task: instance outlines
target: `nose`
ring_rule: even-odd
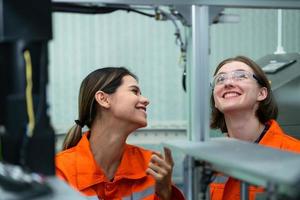
[[[233,77],[230,76],[228,77],[224,80],[224,84],[225,86],[228,85],[232,85],[232,84],[234,81]]]
[[[141,96],[141,100],[142,102],[145,106],[149,105],[150,102],[147,97]]]

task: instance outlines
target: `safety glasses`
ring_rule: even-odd
[[[259,83],[259,81],[256,75],[248,71],[240,70],[235,70],[237,71],[233,71],[226,73],[221,73],[214,76],[212,82],[211,81],[211,85],[214,89],[215,86],[222,85],[227,81],[230,80],[236,82],[241,81],[245,81],[250,79],[254,79],[255,80]]]

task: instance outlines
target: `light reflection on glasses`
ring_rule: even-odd
[[[212,84],[211,82],[212,87],[214,87],[218,85],[223,85],[226,81],[230,79],[230,80],[235,81],[235,82],[248,80],[252,78],[253,79],[257,81],[258,81],[258,79],[256,75],[248,71],[240,70],[235,70],[237,71],[233,71],[226,73],[221,73],[214,76],[213,79]]]

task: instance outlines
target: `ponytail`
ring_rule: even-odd
[[[82,136],[82,127],[80,125],[76,124],[68,131],[66,138],[65,136],[65,138],[62,146],[62,150],[65,150],[77,145],[77,144],[80,140]]]

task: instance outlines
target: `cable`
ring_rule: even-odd
[[[32,137],[33,135],[35,124],[35,118],[33,106],[32,87],[32,66],[30,52],[27,50],[25,50],[24,55],[25,62],[26,68],[26,100],[28,119],[28,124],[26,134],[28,137]]]
[[[123,10],[127,10],[129,12],[134,12],[145,16],[154,18],[155,16],[155,14],[151,14],[134,9],[130,8],[129,8],[127,9],[120,9]]]
[[[155,8],[156,14],[156,19],[159,20],[171,20],[171,21],[175,27],[175,31],[174,35],[176,36],[175,44],[180,46],[180,51],[179,64],[183,66],[182,82],[183,90],[186,91],[186,64],[187,58],[186,60],[187,43],[183,41],[181,34],[180,29],[177,23],[176,22],[177,18],[172,13],[168,13],[161,9],[157,7]]]
[[[105,14],[113,12],[117,10],[116,8],[111,8],[95,6],[88,6],[71,3],[52,3],[52,11],[55,12],[66,12],[84,14]]]
[[[166,12],[158,7],[156,9],[155,7],[156,13],[156,17],[159,21],[159,19],[163,20],[164,18],[169,20],[173,23],[175,27],[175,31],[174,35],[176,36],[176,41],[175,41],[177,45],[179,42],[180,47],[182,51],[186,51],[186,44],[184,43],[182,38],[181,35],[179,27],[176,22],[177,18],[173,15],[169,13]],[[162,16],[159,15],[162,14]]]
[[[112,7],[104,6],[99,6],[83,5],[71,3],[52,3],[52,11],[55,12],[66,12],[84,14],[106,14],[111,13],[118,10],[121,10],[129,12],[133,12],[149,17],[155,17],[155,15],[153,14],[151,14],[127,7],[116,6]]]

